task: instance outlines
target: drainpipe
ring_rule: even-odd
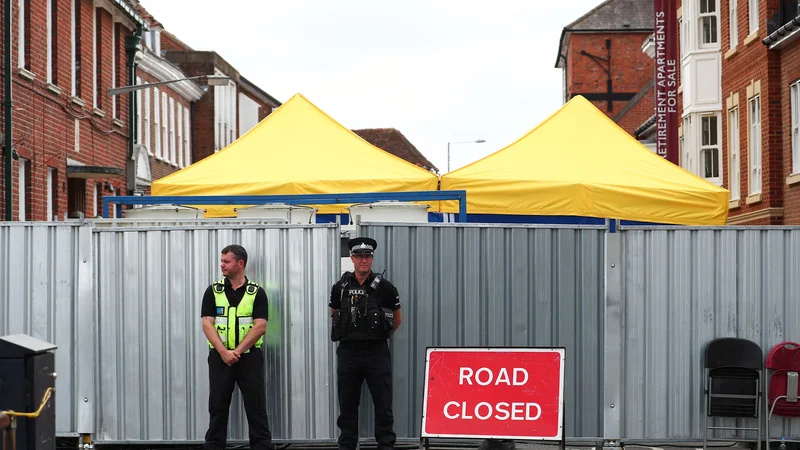
[[[12,151],[12,68],[12,54],[11,50],[12,32],[12,0],[5,0],[4,9],[4,31],[5,29],[4,38],[5,94],[3,103],[5,116],[4,134],[5,188],[5,221],[11,221],[13,216],[12,207]]]
[[[126,182],[129,196],[135,188],[135,174],[134,152],[136,141],[136,133],[138,117],[136,115],[136,91],[130,91],[129,96],[129,141],[128,157],[126,163]],[[138,23],[135,35],[126,37],[126,50],[128,58],[129,81],[130,85],[136,85],[136,53],[142,51],[141,41],[141,37],[143,33],[143,26]]]

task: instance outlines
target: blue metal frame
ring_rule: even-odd
[[[407,201],[426,201],[459,200],[458,222],[466,222],[466,190],[451,190],[449,191],[421,191],[373,193],[315,194],[279,195],[238,195],[216,196],[103,196],[103,218],[109,218],[109,203],[120,205],[145,205],[168,204],[191,205],[259,205],[269,203],[302,204],[346,204],[374,202],[384,200]]]

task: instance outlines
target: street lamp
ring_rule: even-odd
[[[183,81],[205,79],[208,86],[222,86],[226,85],[230,82],[231,78],[227,76],[209,75],[203,75],[192,77],[158,82],[114,88],[107,90],[107,94],[110,96],[118,95],[135,91],[152,87]]]
[[[447,172],[450,172],[450,147],[451,145],[472,143],[483,143],[486,141],[482,139],[477,139],[479,140],[471,141],[449,142],[448,141],[447,156]]]

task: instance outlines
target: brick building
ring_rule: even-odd
[[[677,11],[681,61],[679,109],[682,113],[682,125],[679,130],[681,167],[731,191],[728,224],[761,225],[800,225],[800,82],[800,29],[794,21],[800,21],[798,0],[707,0],[679,1]],[[643,134],[652,133],[648,126],[643,124]]]
[[[191,145],[192,119],[191,114],[192,104],[202,98],[205,92],[201,87],[202,81],[185,80],[143,89],[136,91],[136,112],[138,116],[135,139],[135,184],[128,188],[147,195],[152,180],[166,176],[191,164],[194,159]],[[162,35],[166,34],[161,24],[138,2],[133,2],[137,11],[148,24],[148,31],[143,34],[143,50],[137,65],[137,75],[136,84],[147,84],[188,78],[181,70],[161,56]]]
[[[398,130],[391,128],[377,128],[375,129],[361,129],[353,130],[357,135],[374,146],[405,160],[433,173],[439,174],[438,169]]]
[[[143,24],[141,17],[123,0],[14,0],[12,4],[12,63],[11,72],[13,108],[12,147],[15,159],[12,170],[13,192],[13,220],[50,220],[79,214],[96,215],[101,197],[125,190],[125,163],[128,150],[128,103],[126,97],[110,98],[105,93],[107,89],[129,83],[126,66],[125,38]],[[6,81],[4,69],[1,80]],[[5,215],[5,201],[1,209]],[[0,9],[3,16],[8,12]]]
[[[196,51],[167,32],[162,35],[161,47],[163,56],[178,67],[189,76],[212,75],[230,77],[231,81],[227,86],[217,86],[209,87],[203,98],[194,104],[194,154],[197,161],[224,148],[262,120],[282,104],[242,76],[237,70],[214,51]]]
[[[12,220],[62,220],[66,217],[96,217],[102,213],[102,198],[107,195],[147,194],[152,181],[185,167],[223,147],[264,118],[281,103],[231,69],[215,52],[210,52],[221,64],[201,67],[189,64],[192,73],[182,71],[178,65],[164,57],[172,49],[178,48],[188,54],[195,52],[172,35],[135,0],[13,0],[11,10],[13,109]],[[129,94],[108,95],[108,89],[136,84],[166,82],[172,82],[139,90],[134,93],[136,126],[131,137],[129,115]],[[137,53],[135,79],[130,77],[126,39],[140,32],[142,49]],[[233,75],[228,86],[207,86],[205,80],[183,80],[191,76],[215,74]],[[211,143],[212,152],[202,146],[196,152],[194,142]],[[5,202],[0,202],[0,211],[5,215]],[[1,71],[0,80],[5,81],[5,71]],[[5,14],[0,1],[0,17]],[[5,198],[4,183],[0,191]]]
[[[654,96],[653,81],[653,61],[640,50],[654,30],[654,7],[652,1],[634,0],[607,0],[564,28],[562,32],[555,67],[563,69],[563,90],[565,102],[577,95],[583,95],[630,134],[651,115]]]

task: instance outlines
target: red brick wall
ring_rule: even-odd
[[[189,51],[194,50],[181,41],[171,35],[172,34],[162,32],[160,35],[161,37],[161,50],[172,50]]]
[[[792,137],[790,84],[800,80],[800,41],[796,41],[789,47],[781,51],[781,106],[783,127],[785,131],[783,143],[783,160],[784,212],[784,224],[789,225],[800,225],[800,182],[786,186],[785,178],[792,175]]]
[[[568,98],[577,93],[607,93],[607,75],[601,66],[591,58],[580,53],[584,50],[590,54],[603,58],[607,58],[606,40],[611,39],[611,66],[612,86],[614,93],[638,93],[653,77],[653,60],[646,55],[641,48],[650,33],[594,33],[590,34],[572,34],[567,50],[567,94]],[[591,102],[611,118],[626,105],[629,101],[615,101],[612,105],[612,111],[608,111],[606,100]],[[628,131],[631,133],[641,122]]]
[[[103,95],[103,116],[92,113],[94,72],[92,54],[94,9],[91,0],[82,0],[80,4],[81,12],[82,63],[81,89],[84,108],[70,101],[72,89],[72,45],[71,0],[53,0],[57,13],[57,76],[57,86],[63,90],[59,95],[48,89],[46,83],[46,2],[31,1],[30,51],[31,71],[35,76],[32,82],[14,71],[14,123],[13,134],[14,148],[20,156],[29,160],[27,216],[29,220],[46,220],[47,202],[47,168],[56,168],[56,191],[57,204],[53,214],[63,217],[67,209],[66,157],[87,165],[116,167],[124,169],[127,152],[127,96],[120,97],[118,117],[121,121],[113,122],[110,97]],[[110,14],[104,10],[101,16],[101,28],[103,43],[101,59],[103,69],[101,80],[103,90],[111,87],[112,41],[113,22]],[[14,220],[18,219],[18,163],[14,162]],[[87,188],[85,214],[91,216],[93,209],[90,200],[94,183],[107,180],[85,181]],[[115,187],[125,189],[124,176],[107,178]],[[75,118],[80,121],[80,137],[79,150],[75,149]],[[13,28],[18,29],[17,2],[12,2]],[[17,66],[17,33],[13,33],[13,65]],[[118,70],[125,71],[125,58],[121,57],[117,64]],[[0,187],[0,195],[5,196],[4,183]],[[0,202],[0,211],[4,216],[4,202]],[[126,84],[130,81],[123,77]],[[132,31],[125,29],[126,34]]]
[[[638,128],[654,114],[655,96],[655,86],[647,92],[647,93],[634,107],[619,120],[618,125],[633,136],[634,131]]]
[[[749,32],[748,1],[738,1],[738,43],[736,53],[722,58],[722,93],[724,106],[722,134],[723,152],[723,181],[725,188],[729,187],[729,127],[726,101],[732,93],[739,93],[740,183],[740,206],[730,210],[729,216],[733,218],[740,215],[784,206],[783,193],[785,182],[781,111],[781,94],[782,88],[780,54],[767,48],[761,41],[766,35],[766,20],[775,12],[776,2],[762,0],[760,4],[759,21],[761,25],[758,38],[748,44],[744,42]],[[748,205],[746,201],[749,193],[749,118],[747,88],[754,81],[761,81],[761,121],[762,185],[761,201]],[[724,55],[730,51],[729,7],[725,3],[721,8],[721,50]],[[758,219],[745,224],[756,224]]]

